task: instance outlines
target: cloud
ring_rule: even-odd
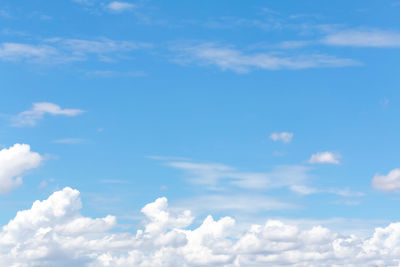
[[[255,214],[266,211],[275,210],[282,210],[298,208],[299,206],[285,202],[260,194],[248,194],[243,193],[239,194],[219,195],[216,194],[206,195],[182,199],[174,203],[177,205],[183,207],[189,207],[196,212],[202,214],[213,211],[214,212],[230,212],[236,214]],[[218,206],[214,204],[218,202]]]
[[[62,139],[54,140],[53,143],[62,144],[80,144],[84,142],[85,142],[85,140],[80,138],[66,138]]]
[[[147,76],[147,73],[146,73],[142,71],[132,71],[122,72],[110,70],[96,70],[92,71],[89,71],[85,73],[88,77],[96,77],[96,78],[100,77],[104,78],[108,78],[123,77],[121,78],[130,77],[142,77]]]
[[[134,6],[136,5],[126,2],[112,1],[114,2],[109,3],[107,6],[108,9],[114,12],[121,12],[129,10],[131,10],[136,7]]]
[[[171,161],[166,163],[168,166],[185,171],[187,174],[189,181],[196,184],[205,185],[209,187],[209,189],[217,189],[222,186],[225,188],[228,186],[245,189],[267,189],[283,187],[302,184],[311,177],[308,173],[309,167],[297,165],[279,166],[268,172],[245,172],[239,171],[233,167],[221,164],[213,163],[197,163],[185,161]]]
[[[6,193],[10,191],[14,188],[22,184],[22,180],[21,175],[25,172],[31,169],[38,167],[41,161],[42,161],[42,157],[37,153],[30,150],[30,146],[25,144],[15,144],[9,148],[5,148],[0,151],[0,194]]]
[[[295,186],[290,186],[290,190],[299,194],[303,195],[307,195],[325,193],[332,194],[344,197],[361,197],[365,195],[364,193],[350,190],[349,188],[342,188],[344,189],[336,188],[320,189],[303,185],[293,185]]]
[[[71,117],[76,116],[84,112],[83,110],[77,109],[63,109],[59,106],[53,103],[47,102],[39,102],[33,104],[33,109],[22,112],[15,117],[14,116],[14,121],[13,126],[32,126],[36,125],[37,121],[42,119],[46,114],[55,115],[59,115]]]
[[[337,32],[326,36],[321,42],[327,45],[342,46],[361,47],[385,47],[389,48],[400,47],[400,33],[396,32],[377,30],[348,30],[346,31]]]
[[[247,73],[254,69],[269,70],[292,69],[292,70],[313,68],[330,67],[339,67],[359,65],[359,63],[351,59],[341,58],[319,54],[301,55],[289,56],[273,53],[245,53],[239,50],[229,47],[219,46],[213,43],[204,43],[204,44],[188,46],[176,46],[172,49],[179,52],[179,56],[174,60],[177,62],[183,64],[194,63],[200,65],[213,65],[217,66],[223,70],[228,70],[240,73]]]
[[[270,135],[270,139],[274,141],[282,141],[284,143],[289,143],[291,142],[293,137],[293,133],[287,132],[281,132],[279,133],[275,132]]]
[[[312,155],[310,159],[309,158],[309,163],[314,164],[339,164],[340,162],[340,154],[326,151],[327,152],[320,152]]]
[[[93,55],[96,56],[99,61],[111,62],[124,57],[120,54],[139,49],[148,48],[150,44],[125,41],[116,41],[105,38],[100,38],[93,40],[77,39],[55,38],[50,38],[43,40],[38,44],[12,43],[0,43],[0,60],[7,61],[18,62],[22,61],[45,64],[63,64],[78,61],[85,61]]]
[[[253,224],[245,229],[238,228],[236,220],[230,217],[215,219],[209,214],[198,226],[193,226],[194,218],[189,210],[178,213],[171,212],[166,198],[159,198],[143,207],[142,212],[145,218],[142,229],[138,229],[135,234],[112,231],[117,225],[116,217],[110,215],[100,218],[83,217],[80,212],[82,205],[79,191],[67,187],[54,193],[46,200],[34,202],[30,209],[21,211],[0,230],[0,260],[3,265],[24,267],[44,265],[59,266],[125,266],[228,266],[344,266],[397,266],[400,258],[400,223],[391,223],[385,227],[379,227],[366,237],[340,234],[320,225],[297,227],[296,222],[286,223],[280,220],[268,220],[262,224]]]
[[[372,181],[372,186],[376,189],[381,191],[390,193],[391,192],[396,192],[400,191],[400,169],[394,169],[387,174],[388,175],[384,175],[376,174],[374,177]]]
[[[16,43],[2,43],[0,46],[0,59],[4,61],[13,61],[30,60],[34,60],[38,61],[47,58],[52,57],[58,54],[57,50],[53,47],[45,45],[36,45]]]

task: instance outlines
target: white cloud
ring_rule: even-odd
[[[310,159],[309,158],[309,163],[314,164],[339,164],[340,162],[340,154],[326,151],[327,152],[320,152],[312,155]]]
[[[400,33],[396,32],[385,31],[379,30],[348,30],[345,31],[333,33],[325,37],[322,41],[325,44],[329,45],[342,46],[365,47],[400,47]]]
[[[105,38],[99,38],[95,40],[56,38],[50,38],[43,40],[38,44],[14,43],[0,43],[0,60],[17,62],[22,61],[46,64],[59,64],[86,60],[92,55],[97,56],[98,61],[113,62],[118,59],[124,58],[121,53],[149,47],[149,44],[126,41],[116,41]]]
[[[376,174],[374,177],[372,181],[372,186],[376,189],[386,192],[396,192],[400,191],[400,169],[394,169],[391,171],[386,175],[384,175]]]
[[[53,141],[53,143],[62,144],[80,144],[84,142],[85,142],[85,140],[80,138],[66,138],[62,139],[58,139]]]
[[[238,171],[233,167],[221,164],[211,163],[197,163],[185,161],[172,161],[165,163],[169,166],[186,172],[190,182],[207,186],[211,189],[218,189],[223,184],[224,189],[228,186],[250,189],[267,189],[283,187],[302,184],[311,177],[308,173],[309,167],[297,165],[279,166],[268,172],[246,172]]]
[[[30,151],[30,146],[25,144],[16,144],[11,147],[0,150],[0,194],[6,193],[10,191],[14,188],[22,184],[22,180],[21,175],[26,171],[38,167],[42,159],[42,157],[38,153]]]
[[[287,223],[280,220],[268,220],[263,224],[254,224],[245,230],[238,229],[235,220],[229,216],[216,220],[210,215],[205,218],[199,226],[192,226],[193,218],[189,210],[176,214],[171,212],[166,198],[160,198],[144,207],[142,212],[146,218],[142,229],[137,230],[136,234],[111,231],[116,225],[116,218],[110,215],[100,218],[83,217],[80,213],[81,203],[78,191],[67,187],[60,191],[53,193],[47,200],[35,202],[29,210],[20,211],[0,232],[0,260],[3,265],[24,267],[44,265],[49,266],[126,266],[224,266],[228,267],[241,266],[374,266],[398,266],[400,257],[400,223],[392,223],[383,228],[376,228],[372,234],[365,237],[341,234],[319,225],[309,227],[297,226],[297,222]]]
[[[45,102],[39,102],[33,104],[33,109],[22,112],[15,117],[14,120],[13,126],[32,126],[36,125],[37,121],[42,119],[45,114],[69,116],[70,117],[77,116],[85,111],[78,109],[63,109],[59,106],[53,103]]]
[[[293,185],[295,186],[290,186],[290,190],[297,193],[302,195],[306,195],[322,193],[327,193],[336,195],[344,197],[361,197],[365,195],[364,193],[356,191],[353,191],[348,188],[344,188],[340,189],[341,188],[335,188],[321,189],[307,186],[303,185]]]
[[[6,61],[11,61],[32,60],[36,60],[36,61],[55,56],[59,52],[53,47],[45,45],[36,45],[16,43],[2,43],[0,46],[0,59]]]
[[[293,133],[287,132],[281,132],[279,133],[275,132],[270,135],[270,139],[274,141],[282,141],[284,143],[289,143],[291,142],[293,137]]]
[[[240,194],[218,195],[205,195],[183,199],[174,203],[177,205],[183,207],[189,207],[197,213],[202,214],[210,212],[229,212],[235,214],[253,214],[273,210],[282,210],[298,208],[300,206],[285,202],[260,194],[255,193],[251,194],[246,194],[242,193]],[[214,204],[218,202],[218,206]]]
[[[107,6],[108,9],[114,12],[121,12],[133,9],[134,7],[135,9],[135,5],[127,2],[112,1],[114,2],[109,3]]]
[[[200,65],[215,65],[224,70],[230,70],[239,73],[246,73],[255,69],[271,70],[290,69],[302,69],[328,67],[339,67],[359,65],[359,63],[351,59],[343,58],[338,58],[331,56],[318,54],[304,55],[289,56],[273,53],[259,53],[247,54],[231,47],[225,47],[210,43],[205,43],[205,44],[186,46],[176,46],[172,48],[179,52],[180,56],[175,61],[182,64],[192,63],[196,63]]]

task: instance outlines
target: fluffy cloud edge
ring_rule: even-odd
[[[376,228],[371,236],[364,238],[353,235],[347,236],[336,233],[327,228],[317,225],[306,229],[277,220],[267,220],[265,224],[254,224],[244,231],[236,229],[236,221],[230,217],[224,217],[216,220],[209,214],[198,227],[193,227],[193,218],[189,209],[178,214],[170,211],[167,198],[160,198],[144,206],[141,211],[146,218],[142,229],[137,230],[136,234],[109,231],[117,225],[116,217],[109,215],[103,218],[83,217],[80,212],[82,205],[79,191],[67,187],[50,195],[48,199],[34,202],[31,209],[21,211],[0,231],[0,261],[9,266],[28,266],[46,264],[61,266],[233,266],[341,266],[365,266],[382,265],[397,266],[400,261],[400,223],[392,223],[383,228]]]
[[[42,160],[42,156],[36,152],[32,152],[29,145],[25,144],[14,144],[13,146],[0,150],[0,194],[4,194],[9,192],[18,186],[22,184],[22,175],[27,171],[35,168],[39,166]]]

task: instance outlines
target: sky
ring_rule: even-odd
[[[181,266],[400,266],[400,217],[398,213],[400,185],[399,141],[400,85],[400,2],[395,0],[347,1],[235,1],[71,0],[43,1],[2,0],[0,4],[0,216],[0,262],[11,266]]]

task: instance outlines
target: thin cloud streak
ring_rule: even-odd
[[[85,110],[77,109],[63,109],[59,106],[53,103],[47,102],[37,102],[39,103],[34,103],[32,109],[22,112],[13,118],[13,122],[12,126],[16,127],[31,126],[35,126],[39,120],[43,119],[46,114],[55,115],[60,115],[64,116],[73,117],[82,114]]]
[[[285,69],[294,70],[314,68],[356,66],[361,64],[353,59],[343,58],[339,58],[332,56],[321,54],[304,54],[295,56],[272,53],[246,53],[232,47],[218,45],[214,43],[204,43],[196,45],[183,45],[171,47],[178,54],[174,61],[181,64],[194,64],[202,66],[213,65],[218,67],[224,71],[228,70],[238,73],[247,73],[253,70],[280,70]]]

